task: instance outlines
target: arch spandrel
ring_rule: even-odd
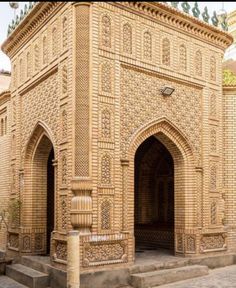
[[[50,129],[44,122],[40,121],[38,121],[32,130],[32,131],[27,141],[25,146],[23,147],[22,154],[22,163],[24,167],[25,162],[31,158],[33,158],[32,157],[34,153],[37,148],[38,144],[44,135],[50,140],[54,149],[55,155],[56,157],[56,143],[53,134]]]
[[[136,151],[140,144],[149,137],[153,135],[166,146],[172,155],[173,158],[175,158],[174,152],[173,150],[175,145],[184,159],[187,157],[191,160],[192,164],[195,164],[195,157],[193,152],[194,150],[189,142],[183,132],[178,129],[175,125],[170,122],[167,118],[163,117],[163,118],[150,122],[145,125],[135,133],[132,137],[130,142],[127,156],[130,161],[133,158]]]

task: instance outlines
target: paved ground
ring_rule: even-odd
[[[158,249],[154,250],[150,249],[149,250],[144,247],[144,249],[140,248],[136,251],[135,258],[135,265],[149,265],[155,263],[155,264],[168,262],[169,261],[176,261],[185,259],[185,260],[189,258],[178,257],[174,256],[172,251],[165,249]]]
[[[231,265],[233,266],[229,266],[222,268],[215,269],[210,271],[209,275],[179,282],[173,283],[174,284],[163,285],[156,288],[211,288],[236,288],[236,265]]]

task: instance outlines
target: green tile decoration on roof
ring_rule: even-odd
[[[18,14],[16,17],[15,26],[19,24],[20,20]]]
[[[228,31],[228,28],[227,21],[225,18],[221,24],[221,26],[224,31]]]
[[[196,1],[195,0],[194,6],[191,10],[194,17],[197,18],[207,23],[209,23],[209,19],[210,19],[213,26],[218,27],[225,31],[228,31],[228,27],[227,20],[223,21],[223,23],[220,23],[219,19],[216,13],[216,11],[213,12],[213,16],[210,18],[210,16],[208,12],[208,8],[206,6],[201,14],[201,12],[198,6],[198,2]],[[189,11],[191,7],[187,1],[183,2],[182,1],[181,8],[182,6],[182,11],[188,14],[190,14]],[[178,3],[180,2],[170,2],[172,7],[178,9]],[[201,15],[201,19],[200,18]]]
[[[24,17],[24,13],[22,9],[21,8],[20,17],[20,22]]]
[[[28,9],[27,4],[25,4],[24,9],[24,14],[25,16],[28,12]]]
[[[200,11],[198,6],[198,2],[195,2],[194,5],[193,9],[192,7],[193,16],[197,18],[199,18],[200,14]]]
[[[8,33],[7,31],[8,34],[6,35],[9,35],[12,29],[10,23],[8,26]]]
[[[191,7],[187,1],[183,2],[182,1],[181,7],[182,7],[184,12],[189,14],[190,9]]]
[[[209,8],[205,7],[203,12],[202,15],[204,22],[209,23],[209,19],[210,17],[208,13],[208,9]]]
[[[9,37],[9,35],[16,27],[25,17],[30,11],[34,6],[35,5],[39,2],[37,1],[33,1],[35,2],[29,2],[29,7],[26,3],[23,10],[22,8],[20,11],[20,15],[21,16],[17,15],[15,20],[13,19],[11,24],[8,25],[7,37],[8,35]]]
[[[218,21],[217,15],[215,10],[213,13],[213,16],[211,18],[212,24],[217,27],[218,27],[219,19]]]
[[[190,4],[186,1],[181,3],[181,7],[183,12],[189,14],[192,12],[192,15],[196,18],[202,20],[207,23],[209,23],[209,19],[211,19],[211,22],[213,26],[217,27],[221,27],[222,30],[227,31],[228,31],[228,26],[226,18],[221,24],[220,22],[215,11],[213,12],[213,16],[210,18],[207,7],[205,7],[201,15],[201,12],[198,7],[198,3],[196,0],[192,9],[191,8]],[[29,2],[29,5],[25,4],[24,8],[25,9],[20,11],[20,18],[17,14],[15,21],[13,20],[12,19],[12,24],[9,24],[7,34],[8,36],[25,17],[38,2],[39,1],[35,1],[33,2]],[[170,3],[171,6],[176,9],[179,9],[178,6],[180,2],[163,2],[163,3],[168,4]],[[200,19],[200,16],[202,16],[202,19]]]

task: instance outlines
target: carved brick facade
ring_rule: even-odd
[[[10,227],[8,252],[13,255],[44,254],[50,249],[52,265],[65,268],[67,257],[66,233],[73,228],[81,231],[81,264],[83,271],[106,265],[129,265],[134,261],[135,199],[135,157],[137,150],[148,137],[154,136],[169,152],[173,160],[174,172],[174,206],[174,231],[158,235],[149,230],[146,236],[158,241],[173,241],[173,252],[182,255],[193,255],[236,248],[227,238],[227,227],[224,223],[232,220],[228,209],[230,198],[223,199],[223,193],[232,197],[232,189],[223,170],[226,161],[222,142],[223,130],[228,131],[222,109],[224,102],[221,79],[222,69],[222,58],[225,50],[232,40],[228,34],[199,21],[192,21],[187,14],[180,13],[162,3],[136,2],[67,2],[38,2],[34,7],[35,14],[29,14],[24,27],[24,20],[3,45],[3,50],[11,59],[13,70],[9,106],[11,119],[7,127],[12,152],[9,156],[10,198],[21,201],[21,213],[19,223]],[[56,220],[51,231],[48,224],[49,186],[55,194],[54,212]],[[162,96],[161,89],[165,86],[171,86],[176,89],[171,96]],[[47,183],[48,175],[54,175],[53,182]],[[3,111],[0,105],[0,122]]]

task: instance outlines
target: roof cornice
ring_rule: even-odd
[[[10,96],[11,94],[10,90],[6,90],[0,93],[0,105],[1,105],[10,100]]]
[[[18,25],[9,35],[7,39],[4,42],[1,47],[2,51],[11,58],[16,54],[19,50],[27,41],[29,39],[41,28],[46,19],[50,18],[54,13],[63,6],[67,4],[67,2],[37,2],[30,12]]]
[[[112,5],[120,7],[120,8],[129,10],[137,14],[142,14],[142,16],[146,17],[163,25],[175,27],[185,33],[191,33],[191,36],[207,41],[223,50],[233,43],[233,37],[228,33],[224,32],[218,28],[204,22],[186,13],[180,11],[166,4],[158,2],[108,2]],[[60,8],[67,4],[67,2],[37,2],[30,12],[10,34],[1,47],[3,52],[12,58],[27,41],[29,39],[40,29],[44,22]]]
[[[225,32],[218,28],[202,21],[186,13],[182,12],[175,8],[164,3],[158,2],[121,2],[115,1],[113,2],[107,2],[110,4],[125,9],[130,10],[137,14],[141,14],[151,20],[163,25],[175,27],[185,33],[190,33],[193,37],[209,42],[213,45],[223,50],[224,50],[233,43],[233,37],[229,33]]]

